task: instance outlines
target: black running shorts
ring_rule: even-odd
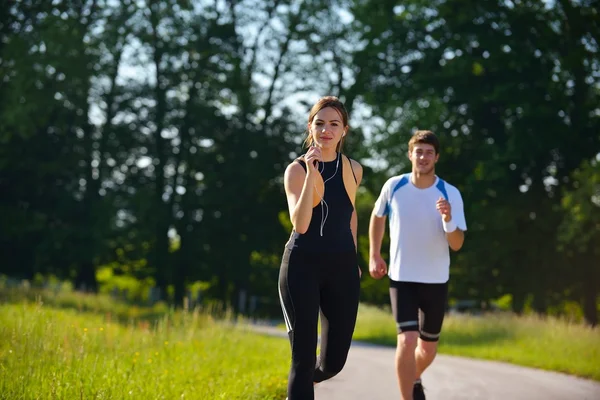
[[[441,330],[447,303],[448,291],[448,283],[430,283],[402,282],[390,280],[390,298],[392,310],[397,326],[397,332],[418,331],[422,340],[434,342],[439,340]]]

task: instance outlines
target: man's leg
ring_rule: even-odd
[[[433,361],[437,353],[437,348],[438,342],[425,341],[419,338],[417,347],[415,352],[416,368],[416,379],[420,379],[422,374],[425,370]]]
[[[397,345],[395,361],[397,376],[402,400],[413,400],[413,385],[417,371],[415,356],[419,336],[418,307],[418,301],[417,284],[410,282],[399,282],[390,280],[390,297],[392,310],[397,326]]]
[[[418,336],[418,332],[414,331],[403,332],[398,335],[395,363],[396,369],[402,400],[413,400],[413,386],[416,374],[416,364],[415,353],[417,345]]]
[[[441,284],[420,284],[419,289],[420,325],[420,336],[415,354],[416,362],[416,380],[419,381],[423,372],[431,365],[437,353],[437,348],[441,331],[446,308],[448,289],[448,283]],[[424,399],[422,385],[418,386],[419,395],[415,399],[419,398]]]

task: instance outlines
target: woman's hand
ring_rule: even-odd
[[[317,167],[318,161],[322,161],[322,156],[321,149],[316,146],[311,146],[307,152],[304,158],[307,165],[308,174],[313,174],[318,171]]]

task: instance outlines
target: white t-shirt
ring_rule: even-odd
[[[384,185],[374,207],[375,214],[379,217],[387,216],[389,220],[390,234],[390,260],[388,266],[388,274],[391,280],[400,281],[430,283],[443,283],[448,281],[450,260],[449,247],[442,223],[442,218],[436,207],[437,200],[441,197],[446,198],[450,203],[451,207],[452,219],[460,230],[467,231],[462,198],[458,189],[437,177],[433,185],[424,189],[417,188],[411,181],[411,173],[391,177]]]

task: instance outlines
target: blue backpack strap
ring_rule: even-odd
[[[409,175],[411,174],[403,174],[401,178],[391,191],[387,204],[386,203],[385,215],[388,215],[391,211],[391,201],[396,191],[407,184],[409,181]]]
[[[446,201],[449,201],[449,199],[446,188],[445,183],[445,181],[440,178],[438,178],[438,183],[436,184],[436,188],[441,192],[443,196]]]

